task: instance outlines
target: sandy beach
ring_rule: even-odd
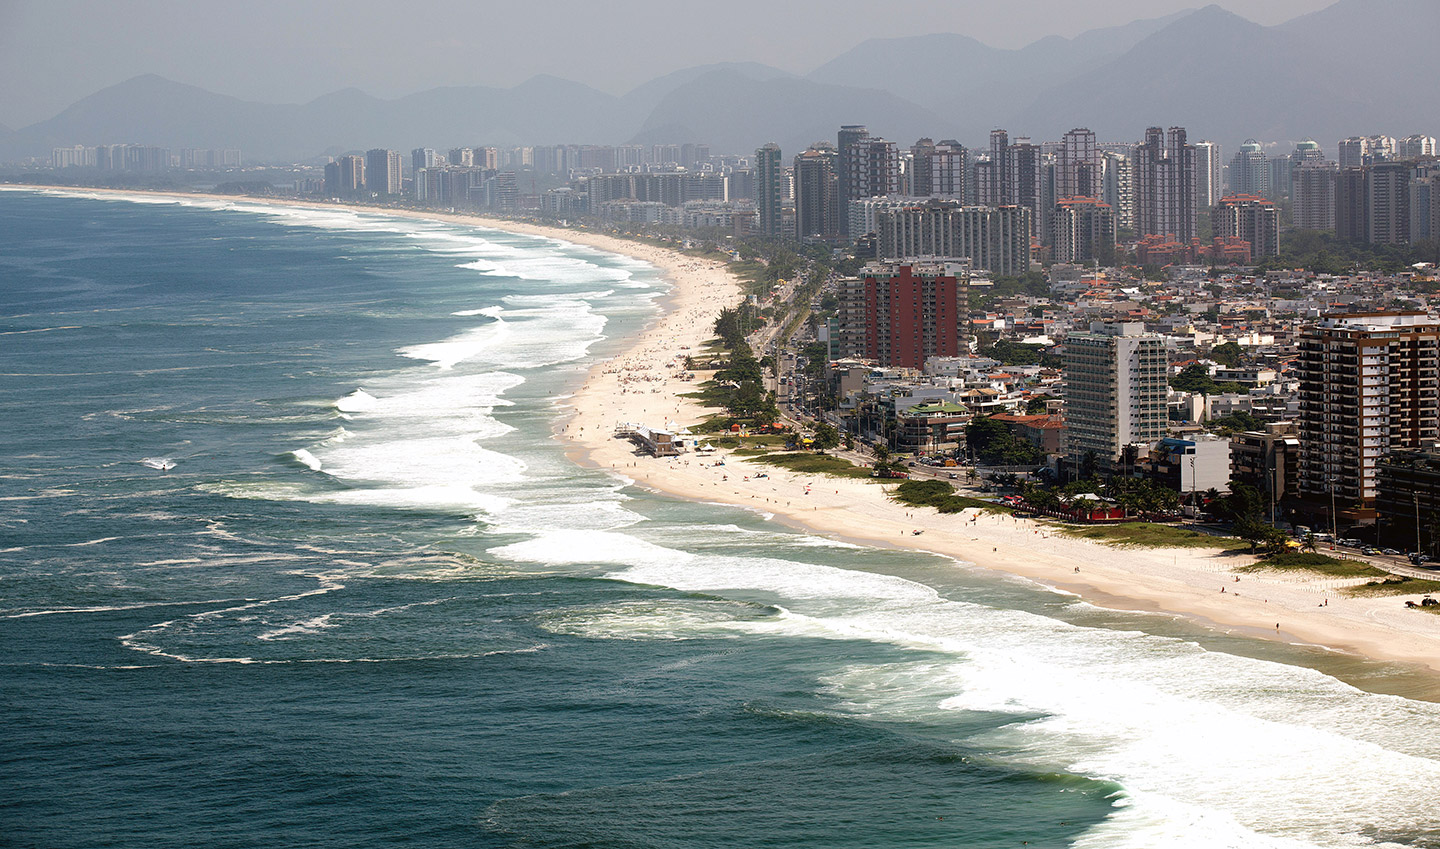
[[[568,414],[555,428],[570,457],[580,464],[609,470],[644,487],[685,498],[744,507],[765,513],[788,525],[851,541],[934,553],[1070,591],[1099,606],[1176,615],[1226,631],[1350,652],[1374,659],[1410,663],[1440,672],[1440,616],[1403,607],[1407,596],[1348,597],[1340,590],[1359,581],[1289,573],[1233,573],[1254,559],[1207,549],[1122,549],[1063,536],[1052,525],[974,510],[948,515],[895,503],[885,495],[890,487],[861,480],[796,474],[721,452],[664,459],[636,455],[633,444],[613,436],[617,422],[693,425],[711,412],[679,394],[694,391],[697,381],[685,380],[684,357],[712,338],[716,315],[742,298],[740,284],[721,263],[610,236],[487,217],[356,206],[354,211],[456,222],[563,240],[643,260],[659,268],[671,287],[655,320],[617,354],[595,365],[566,406]],[[174,193],[174,198],[331,208],[337,205]],[[101,194],[106,190],[53,187],[61,191]]]

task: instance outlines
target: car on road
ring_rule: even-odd
[[[1377,555],[1381,553],[1380,550],[1370,546],[1365,546],[1367,547],[1362,548],[1362,554],[1369,555]]]
[[[1397,556],[1401,554],[1401,552],[1395,549],[1391,548],[1385,548],[1381,550],[1381,554],[1388,556]]]

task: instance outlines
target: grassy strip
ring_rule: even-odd
[[[1125,524],[1084,526],[1070,525],[1057,525],[1061,532],[1069,536],[1095,541],[1119,547],[1154,548],[1223,548],[1236,541],[1232,538],[1217,536],[1171,526],[1146,522],[1123,523]]]
[[[769,454],[752,458],[756,462],[781,467],[795,472],[807,474],[819,474],[837,477],[870,479],[872,471],[854,465],[843,459],[828,455],[803,452]]]
[[[941,513],[957,513],[969,508],[975,507],[1000,512],[1009,512],[1009,507],[965,496],[956,495],[952,486],[944,481],[932,480],[908,480],[901,483],[890,492],[891,498],[909,506],[924,507],[932,507]]]
[[[1303,552],[1289,552],[1268,557],[1252,565],[1238,568],[1234,571],[1249,572],[1278,571],[1305,571],[1329,577],[1342,577],[1351,578],[1366,577],[1381,578],[1389,574],[1362,561],[1334,558],[1324,554]]]
[[[1342,591],[1347,595],[1356,596],[1419,595],[1429,595],[1440,592],[1440,581],[1427,579],[1419,579],[1406,576],[1390,575],[1386,578],[1368,582],[1362,585],[1346,588]],[[1440,611],[1440,608],[1430,607],[1430,611]]]

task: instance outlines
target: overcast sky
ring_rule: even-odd
[[[644,81],[680,68],[720,61],[756,61],[798,73],[807,72],[866,39],[944,32],[963,33],[995,47],[1017,48],[1048,35],[1073,36],[1081,32],[1204,5],[1196,0],[835,0],[709,0],[703,4],[679,0],[419,0],[413,4],[384,0],[231,0],[0,0],[0,123],[15,129],[52,116],[79,98],[139,74],[150,73],[244,99],[296,103],[351,85],[385,98],[443,85],[513,85],[538,73],[551,73],[618,94]],[[1272,25],[1331,4],[1335,0],[1219,0],[1219,4],[1257,23]]]

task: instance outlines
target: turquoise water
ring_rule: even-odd
[[[569,463],[551,434],[579,377],[651,316],[663,285],[647,265],[564,243],[454,225],[326,210],[0,191],[0,648],[0,845],[23,847],[307,846],[682,847],[785,846],[1438,846],[1440,714],[1433,703],[1363,691],[1338,679],[1403,690],[1397,669],[1203,632],[1163,618],[1111,613],[1043,589],[931,556],[860,548],[778,528],[757,513],[677,502]]]

